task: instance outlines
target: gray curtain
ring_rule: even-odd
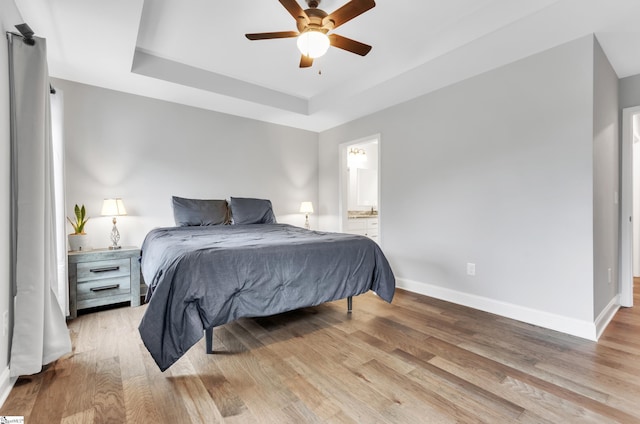
[[[56,243],[57,239],[56,228],[53,161],[50,114],[50,90],[46,56],[46,39],[34,37],[35,45],[29,45],[19,36],[8,34],[11,119],[11,208],[12,279],[14,292],[14,321],[10,361],[10,373],[13,377],[41,372],[43,366],[71,351],[71,344],[68,330],[54,291],[57,285]]]

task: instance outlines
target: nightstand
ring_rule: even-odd
[[[77,318],[77,310],[129,301],[132,307],[140,305],[141,288],[140,269],[140,249],[136,247],[123,247],[117,250],[101,249],[68,252],[69,300],[69,309],[71,318]]]

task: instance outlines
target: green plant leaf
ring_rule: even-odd
[[[84,227],[89,219],[86,215],[86,210],[84,205],[80,207],[76,204],[74,208],[75,222],[73,222],[68,216],[67,218],[74,230],[76,234],[84,234]]]

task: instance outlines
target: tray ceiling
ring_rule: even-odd
[[[313,131],[322,131],[555,46],[592,33],[596,35],[619,77],[640,74],[640,35],[636,18],[640,15],[640,1],[634,0],[392,0],[377,0],[376,7],[342,26],[335,32],[374,46],[369,55],[361,57],[333,47],[309,69],[298,68],[300,57],[293,39],[250,41],[243,37],[245,33],[295,30],[295,22],[277,0],[245,0],[223,1],[197,0],[70,0],[54,2],[43,0],[15,0],[24,19],[38,35],[47,38],[50,74],[55,77]],[[344,4],[345,0],[323,0],[319,7],[329,13]]]

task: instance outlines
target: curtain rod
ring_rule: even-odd
[[[6,31],[6,35],[8,39],[10,34],[11,35],[22,38],[24,43],[31,46],[34,45],[35,45],[35,40],[32,38],[27,38],[25,37],[21,34],[11,31]]]
[[[23,24],[19,24],[15,25],[15,27],[20,33],[24,38],[24,42],[30,45],[32,45],[36,42],[33,39],[34,31],[25,23],[21,23]]]
[[[20,34],[10,31],[6,31],[7,39],[9,34],[22,37],[24,42],[29,45],[34,45],[35,41],[33,38],[34,34],[33,30],[25,23],[15,25],[15,27],[19,32]]]

